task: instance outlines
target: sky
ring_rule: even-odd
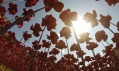
[[[96,1],[94,0],[58,0],[64,4],[64,6],[63,10],[70,9],[72,10],[70,11],[74,11],[78,13],[79,18],[84,16],[83,15],[87,12],[93,13],[91,12],[94,10],[96,10],[97,14],[97,19],[100,19],[100,14],[107,15],[108,15],[108,14],[112,16],[112,18],[111,23],[112,21],[115,25],[119,20],[119,4],[117,4],[114,6],[109,6],[105,1],[105,0]],[[53,8],[50,12],[45,12],[45,10],[40,11],[37,13],[36,13],[34,18],[29,22],[24,22],[24,26],[20,29],[16,26],[15,26],[12,28],[10,30],[16,33],[16,37],[19,41],[22,37],[22,33],[25,31],[29,31],[29,33],[31,33],[33,32],[29,30],[31,29],[29,29],[31,25],[37,23],[35,22],[40,23],[41,23],[42,19],[43,18],[47,15],[51,14],[57,19],[57,23],[56,30],[52,30],[56,32],[57,32],[58,35],[60,31],[64,25],[64,24],[60,18],[59,20],[59,14],[61,13],[57,13]],[[92,29],[91,27],[90,31],[90,35],[89,36],[94,39],[90,41],[96,42],[95,37],[95,33],[98,31],[102,30],[106,31],[106,34],[108,34],[108,40],[107,40],[110,44],[112,43],[111,39],[113,36],[113,34],[107,29],[103,28],[99,22],[99,25],[96,27]],[[24,7],[24,1],[16,1],[18,2],[13,2],[18,4],[18,12],[20,12],[15,15],[21,15],[23,10],[22,10]],[[43,0],[40,0],[37,4],[37,5],[31,8],[34,10],[44,7]],[[75,37],[73,33],[73,30],[72,33],[72,37],[68,39],[69,47],[74,43],[76,43]],[[102,49],[103,51],[104,47],[101,43],[97,43],[99,44],[99,47],[95,49],[95,53],[98,54],[96,53],[101,53],[102,55]],[[87,54],[85,55],[91,55],[92,57],[92,52],[87,50],[86,47],[85,43],[83,43],[82,45],[81,43],[81,47]],[[39,39],[35,37],[33,37],[33,38],[26,42],[25,45],[28,46],[32,46],[32,43],[33,41]],[[15,17],[11,15],[9,15],[9,13],[6,14],[7,18],[8,19],[10,20]],[[43,38],[41,39],[46,39],[46,35],[50,33],[49,32],[48,33],[46,29],[43,35]],[[118,32],[115,26],[111,25],[111,27],[110,27],[114,32]],[[67,54],[67,50],[64,50],[63,54]],[[65,40],[62,36],[60,39],[59,37],[59,41],[61,39],[65,41]],[[50,50],[56,46],[52,45],[50,49]],[[8,6],[9,5],[5,4],[5,7],[8,8]],[[107,43],[105,42],[103,42],[106,47]],[[71,53],[75,55],[75,52],[69,52]],[[10,0],[6,0],[4,1],[8,1]],[[24,40],[21,41],[24,42]],[[60,56],[60,55],[61,54],[57,55]],[[79,23],[80,25],[80,22]],[[79,29],[80,31],[80,28]]]

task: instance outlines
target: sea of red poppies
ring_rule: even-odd
[[[103,30],[99,30],[95,35],[95,38],[90,38],[89,35],[91,33],[84,33],[80,35],[80,39],[78,38],[77,38],[75,30],[73,30],[77,43],[78,44],[75,43],[70,46],[67,45],[70,44],[66,41],[71,37],[71,33],[72,33],[70,28],[75,28],[71,26],[73,25],[72,21],[76,21],[78,19],[77,17],[77,13],[72,11],[69,9],[62,11],[62,10],[65,5],[59,0],[43,0],[44,5],[45,6],[41,8],[36,10],[32,10],[32,6],[34,6],[40,1],[38,0],[24,0],[25,4],[25,8],[30,7],[28,10],[24,8],[21,16],[15,16],[15,15],[18,11],[19,13],[17,5],[13,2],[17,0],[15,0],[8,2],[4,2],[4,0],[0,0],[0,50],[0,63],[15,71],[118,71],[119,69],[119,33],[112,31],[110,27],[110,23],[111,25],[112,23],[119,32],[119,23],[118,21],[116,25],[111,22],[110,22],[113,18],[109,15],[104,15],[100,14],[100,18],[98,21],[97,16],[97,14],[95,10],[92,11],[92,13],[88,12],[85,13],[84,18],[86,22],[90,22],[92,27],[93,28],[97,26],[101,23],[102,26],[110,31],[114,35],[111,39],[114,44],[109,44],[107,40],[109,35],[105,33],[107,32]],[[57,32],[53,31],[53,29],[56,29],[57,21],[55,17],[51,14],[50,15],[46,15],[42,20],[41,24],[37,23],[33,25],[31,25],[30,29],[33,33],[29,33],[29,31],[25,31],[23,34],[23,38],[19,41],[15,38],[17,37],[15,33],[15,32],[10,31],[8,30],[17,24],[18,28],[22,28],[24,25],[24,21],[31,21],[32,18],[35,17],[35,13],[42,10],[43,8],[47,12],[48,12],[53,8],[56,12],[60,13],[59,18],[61,19],[65,26],[60,31],[60,36],[58,36]],[[103,55],[99,54],[95,54],[94,48],[95,50],[99,45],[96,43],[101,43],[102,41],[107,42],[108,46],[103,46],[105,49],[101,52],[103,52]],[[80,43],[81,45],[82,43],[86,43],[86,48],[90,51],[92,51],[93,56],[85,56],[85,51],[81,49]],[[32,46],[25,46],[24,43],[26,43],[29,39],[33,37],[33,36],[38,37],[39,37],[39,39],[32,42]],[[6,13],[7,12],[15,17],[13,22],[4,18]],[[110,1],[111,0],[105,0],[109,6],[119,3],[119,1],[118,0],[114,0]],[[47,40],[41,40],[42,37],[43,39],[43,34],[46,29],[51,34],[47,35]],[[63,55],[62,52],[63,49],[67,49],[68,54]],[[76,57],[68,51],[76,52],[77,57]],[[61,54],[61,57],[58,61],[56,56],[59,54]],[[43,48],[47,49],[49,50],[47,51],[38,51]],[[57,40],[61,37],[65,37],[65,40]],[[89,41],[92,39],[96,39],[97,42],[93,42]],[[52,47],[51,46],[51,45],[55,45],[55,47],[51,50],[48,49]],[[8,4],[9,8],[4,7],[4,4]],[[21,42],[21,40],[23,40],[26,42]],[[100,0],[96,0],[97,2]],[[81,58],[81,60],[78,59]],[[88,64],[85,63],[87,62]]]

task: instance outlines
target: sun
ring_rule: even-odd
[[[76,21],[71,22],[73,23],[73,25],[74,29],[77,35],[77,36],[82,33],[85,32],[90,32],[91,30],[91,24],[86,22],[86,21],[83,20],[83,17],[79,17],[78,15],[78,20]]]

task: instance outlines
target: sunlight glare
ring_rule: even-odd
[[[86,22],[86,21],[83,20],[83,17],[78,17],[78,20],[76,21],[71,22],[73,23],[73,25],[74,29],[77,35],[77,36],[82,33],[85,32],[90,32],[91,28],[91,24]]]
[[[65,50],[62,50],[63,55],[65,52]]]

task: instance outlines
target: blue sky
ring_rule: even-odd
[[[108,6],[108,5],[105,1],[105,0],[96,1],[94,0],[58,0],[64,3],[64,7],[63,10],[70,9],[72,10],[70,11],[74,11],[78,13],[79,17],[81,17],[87,12],[91,12],[91,14],[93,10],[96,10],[98,16],[97,19],[100,19],[99,15],[101,14],[106,15],[110,14],[112,17],[111,23],[112,21],[115,25],[119,20],[119,4],[117,4],[114,6]],[[22,38],[22,34],[24,31],[28,31],[30,32],[28,33],[32,33],[32,31],[29,31],[29,29],[31,25],[37,23],[41,23],[43,16],[44,18],[46,14],[47,15],[51,14],[57,19],[57,23],[56,30],[53,31],[56,31],[58,34],[64,25],[60,18],[59,20],[59,15],[60,13],[55,12],[53,8],[51,11],[46,13],[45,10],[43,10],[35,14],[35,17],[29,22],[25,22],[23,28],[19,29],[15,26],[11,29],[10,30],[15,32],[18,40],[20,40]],[[100,25],[100,22],[99,25],[96,27],[92,29],[91,28],[90,37],[94,39],[90,41],[92,41],[96,42],[95,37],[95,32],[102,30],[105,30],[109,37],[107,41],[111,44],[112,43],[111,39],[113,36],[113,35],[108,29],[102,28],[104,27]],[[22,10],[24,6],[24,1],[21,1],[17,2],[13,2],[18,4],[18,9],[19,13],[15,14],[20,16],[21,15],[23,10]],[[43,0],[40,0],[35,7],[32,7],[33,10],[35,10],[39,8],[44,7]],[[72,43],[76,43],[75,38],[72,32],[72,37],[68,39],[69,46],[73,45],[72,44]],[[102,49],[104,49],[104,48],[101,43],[97,43],[99,44],[99,46],[96,50],[95,48],[95,53],[101,53]],[[81,44],[81,48],[86,52],[87,52],[87,55],[92,55],[91,51],[88,51],[85,46],[85,42],[84,44]],[[32,41],[39,39],[34,37],[32,39],[28,39],[30,40],[24,45],[31,46],[32,46]],[[118,32],[115,26],[111,25],[111,27],[110,27],[114,32]],[[46,36],[45,35],[49,34],[49,31],[48,33],[46,29],[45,31],[42,39],[46,39]],[[11,15],[8,15],[8,12],[6,15],[9,20],[13,18],[15,17]],[[67,54],[67,50],[65,50],[64,54]],[[104,42],[103,42],[105,46],[108,45]],[[7,3],[6,5],[5,3],[6,8],[8,7]],[[66,40],[63,38],[58,38],[61,39]],[[53,45],[51,48],[51,50],[53,46],[54,49],[54,47]],[[4,1],[8,1],[10,0],[6,0]],[[75,52],[72,53],[75,54]],[[58,56],[60,56],[59,54]]]

